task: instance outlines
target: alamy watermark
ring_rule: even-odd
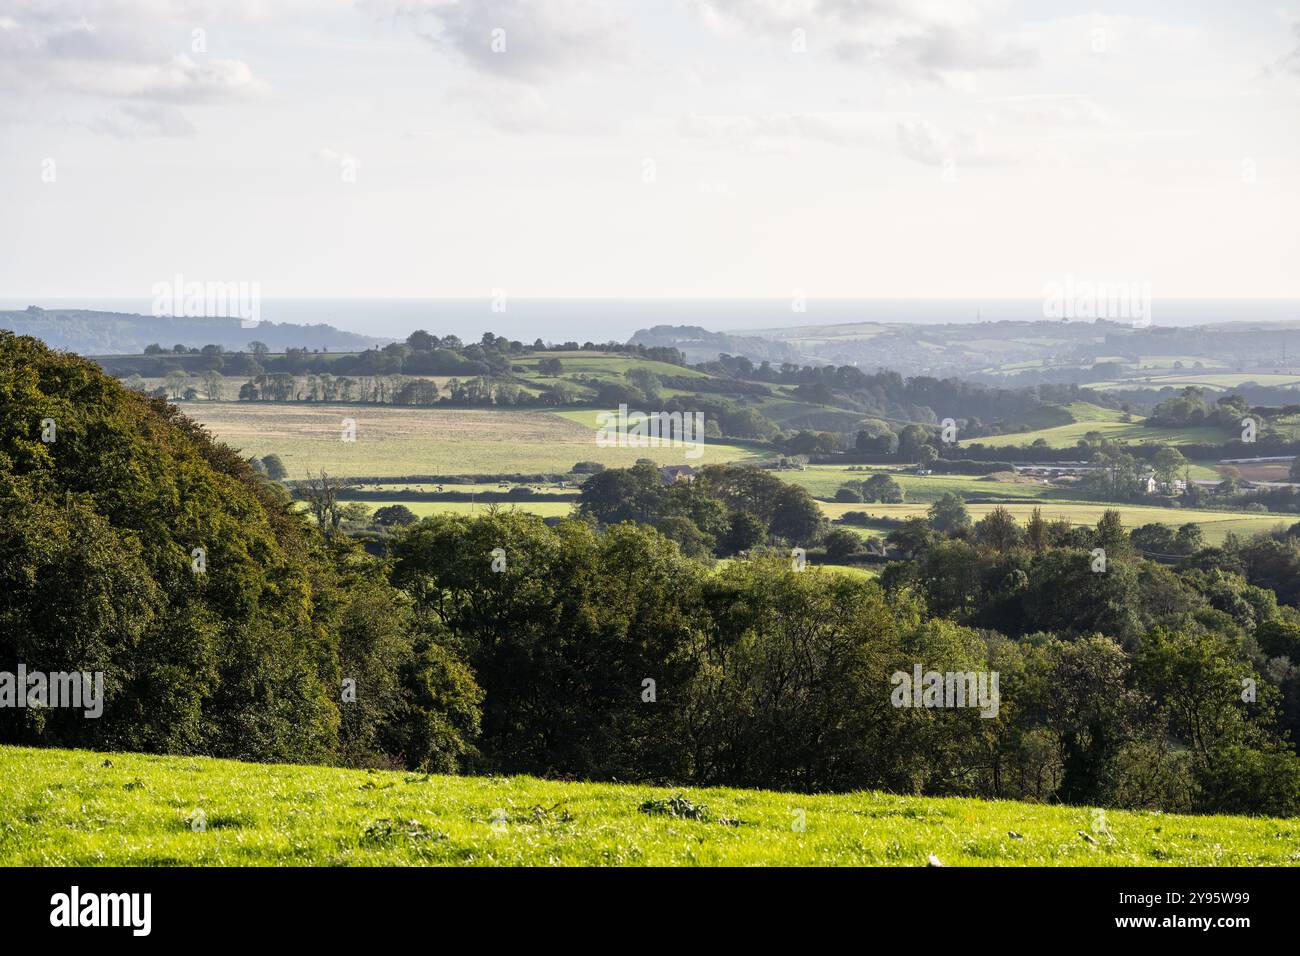
[[[103,672],[57,672],[29,671],[21,662],[15,671],[0,671],[0,708],[59,708],[82,709],[84,717],[94,720],[102,715],[104,700],[103,690],[104,678]]]
[[[135,937],[149,936],[151,929],[152,895],[147,892],[95,893],[82,891],[74,884],[67,893],[57,893],[50,897],[51,911],[49,921],[52,927],[63,928],[90,927],[94,928],[109,927],[130,928]]]
[[[260,283],[240,281],[224,282],[187,282],[182,274],[177,273],[170,282],[166,281],[155,283],[150,291],[153,298],[152,313],[155,317],[169,316],[178,317],[232,317],[240,319],[241,328],[256,328],[260,323]]]
[[[1101,282],[1077,279],[1071,274],[1067,274],[1063,282],[1050,282],[1044,286],[1043,317],[1050,319],[1099,319],[1131,321],[1135,329],[1150,326],[1152,315],[1150,282]]]
[[[891,677],[891,683],[895,685],[891,695],[891,702],[894,707],[941,708],[979,708],[981,718],[996,718],[1000,707],[999,684],[999,672],[978,671],[954,672],[922,671],[922,664],[916,663],[911,674],[897,670]]]
[[[620,404],[617,412],[601,412],[597,414],[597,427],[596,442],[599,447],[686,447],[684,458],[691,459],[702,457],[704,450],[705,417],[703,412],[630,412],[626,404]]]

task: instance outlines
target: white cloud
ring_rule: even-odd
[[[588,0],[410,0],[394,3],[383,0],[363,0],[362,7],[377,15],[407,22],[420,37],[439,49],[449,51],[476,70],[502,78],[535,84],[579,71],[610,60],[618,51],[621,25],[604,6]]]
[[[989,5],[975,2],[893,2],[889,0],[687,0],[709,27],[726,36],[745,34],[789,41],[794,30],[802,30],[810,49],[825,48],[845,64],[881,66],[908,77],[958,84],[968,75],[982,71],[1027,68],[1037,63],[1037,50],[1024,38],[994,33],[983,24]]]
[[[328,165],[342,167],[346,166],[356,168],[359,164],[356,158],[348,153],[335,150],[329,147],[322,147],[316,153],[317,159]]]
[[[471,85],[460,85],[448,90],[446,101],[500,133],[511,134],[551,134],[586,135],[596,132],[608,132],[618,125],[617,118],[606,115],[579,114],[559,108],[538,87],[490,77],[480,77]]]
[[[148,2],[29,3],[22,0],[0,0],[0,89],[36,96],[47,93],[78,94],[120,100],[147,100],[176,103],[191,103],[238,99],[265,93],[267,86],[243,60],[191,52],[191,32],[183,29],[159,30],[159,24],[200,24],[203,4]],[[167,35],[176,39],[177,45],[168,46]]]
[[[219,58],[197,58],[179,53],[166,62],[123,63],[104,68],[86,69],[82,63],[70,64],[57,70],[56,74],[65,87],[106,96],[197,103],[253,97],[265,93],[268,88],[243,61]]]
[[[1091,98],[1076,94],[1033,94],[986,100],[990,122],[1029,127],[1095,128],[1112,126],[1114,121],[1108,112]]]
[[[1299,248],[1294,111],[1300,35],[1268,5],[1159,4],[1158,17],[1097,14],[1082,0],[1035,4],[989,0],[335,0],[0,0],[0,162],[19,177],[0,177],[0,205],[30,228],[0,240],[0,286],[62,296],[144,288],[172,261],[211,275],[257,275],[286,294],[476,295],[496,287],[548,295],[740,295],[803,288],[848,295],[1015,293],[1075,260],[1098,272],[1148,275],[1164,289],[1294,295]],[[35,156],[59,159],[59,189],[24,189]],[[164,233],[148,226],[200,202],[204,229]],[[644,156],[658,164],[654,189],[642,180]],[[491,53],[491,28],[505,29],[505,52]],[[192,48],[191,31],[205,28],[207,53]],[[1259,173],[1248,185],[1239,173],[1247,156]],[[806,30],[806,52],[791,46],[791,30]],[[1044,222],[1068,223],[1044,244]],[[365,197],[337,184],[353,174]],[[949,159],[958,175],[937,185]],[[1259,82],[1266,62],[1276,80]],[[322,214],[340,227],[321,231]]]
[[[946,131],[923,119],[902,119],[897,124],[897,144],[903,156],[922,164],[936,166],[951,163],[968,166],[987,166],[1008,164],[1014,161],[1012,154],[1004,148],[995,149],[978,133],[967,131]]]
[[[1292,37],[1297,41],[1297,46],[1274,64],[1265,68],[1265,73],[1270,76],[1276,71],[1285,72],[1300,76],[1300,16],[1291,15],[1286,18],[1290,20]]]
[[[92,131],[117,138],[131,140],[149,137],[183,138],[191,136],[196,132],[194,125],[178,110],[165,106],[146,104],[126,104],[116,108],[113,112],[84,124]]]
[[[859,113],[824,113],[749,115],[692,113],[681,119],[680,130],[686,137],[717,147],[737,148],[762,152],[786,152],[803,143],[820,143],[842,146],[883,146],[889,142],[889,131],[896,118],[893,114]]]

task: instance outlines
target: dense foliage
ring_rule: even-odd
[[[1148,529],[1134,539],[1110,512],[1091,530],[1035,518],[1022,527],[1001,509],[974,522],[955,494],[890,535],[896,558],[878,581],[812,569],[780,552],[714,566],[689,554],[808,542],[825,533],[814,501],[765,470],[705,467],[688,483],[666,484],[653,466],[601,471],[583,488],[582,517],[553,524],[519,513],[395,520],[391,557],[376,563],[340,534],[321,534],[270,481],[163,402],[123,389],[88,362],[0,332],[0,669],[103,671],[108,686],[102,719],[54,708],[0,709],[0,741],[244,757],[822,791],[868,788],[1159,809],[1285,814],[1300,813],[1300,763],[1292,742],[1300,717],[1300,541],[1286,534],[1206,549],[1190,532],[1166,542]],[[899,707],[891,684],[913,670],[1000,675],[998,707]],[[1141,558],[1147,546],[1169,546],[1173,565]],[[827,547],[851,546],[840,532]]]
[[[388,753],[413,764],[454,765],[476,730],[478,690],[468,672],[441,649],[437,634],[417,629],[408,602],[361,555],[340,543],[328,548],[277,486],[256,476],[250,465],[166,404],[124,389],[88,361],[0,331],[0,670],[103,672],[107,705],[98,720],[67,709],[0,709],[0,739],[284,760],[373,760]],[[344,702],[343,681],[357,681],[357,704]]]
[[[747,467],[722,465],[702,467],[690,482],[665,484],[656,465],[645,463],[624,469],[607,469],[585,480],[578,503],[578,514],[603,526],[629,521],[654,526],[691,556],[700,557],[713,553],[722,556],[736,555],[771,540],[787,546],[809,546],[821,540],[825,522],[818,505],[805,489],[784,482],[770,471]]]
[[[894,563],[883,584],[795,566],[771,556],[710,569],[685,557],[652,528],[620,523],[602,535],[580,521],[550,527],[534,517],[506,514],[477,519],[449,515],[426,519],[396,545],[395,581],[415,597],[417,613],[453,633],[485,691],[481,766],[513,772],[770,787],[811,791],[865,788],[1152,808],[1287,813],[1300,812],[1300,762],[1289,744],[1288,727],[1295,723],[1300,616],[1242,577],[1196,565],[1174,571],[1125,553],[1125,533],[1108,522],[1056,547],[1044,528],[1042,552],[1034,552],[1025,534],[956,525],[954,538],[933,530],[916,563]],[[993,717],[969,708],[909,709],[891,705],[891,674],[924,670],[1000,673],[1002,703]],[[1105,574],[1093,571],[1090,547],[1103,539],[1116,554]]]

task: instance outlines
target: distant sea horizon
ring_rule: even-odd
[[[504,311],[493,311],[491,299],[262,298],[260,320],[305,325],[326,324],[347,332],[401,340],[416,329],[475,341],[486,331],[529,343],[538,338],[551,342],[624,342],[639,330],[658,325],[698,326],[714,332],[756,331],[804,326],[873,322],[933,324],[1045,320],[1042,298],[807,299],[804,311],[795,311],[789,299],[509,299]],[[1151,325],[1177,327],[1222,322],[1300,322],[1300,299],[1154,299],[1152,303]],[[153,302],[148,298],[92,297],[0,297],[0,310],[23,309],[32,304],[45,309],[75,309],[150,314]]]

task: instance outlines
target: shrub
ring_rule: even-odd
[[[864,549],[863,541],[859,535],[844,528],[834,528],[825,535],[824,543],[828,556],[834,561],[844,561],[861,554]]]

